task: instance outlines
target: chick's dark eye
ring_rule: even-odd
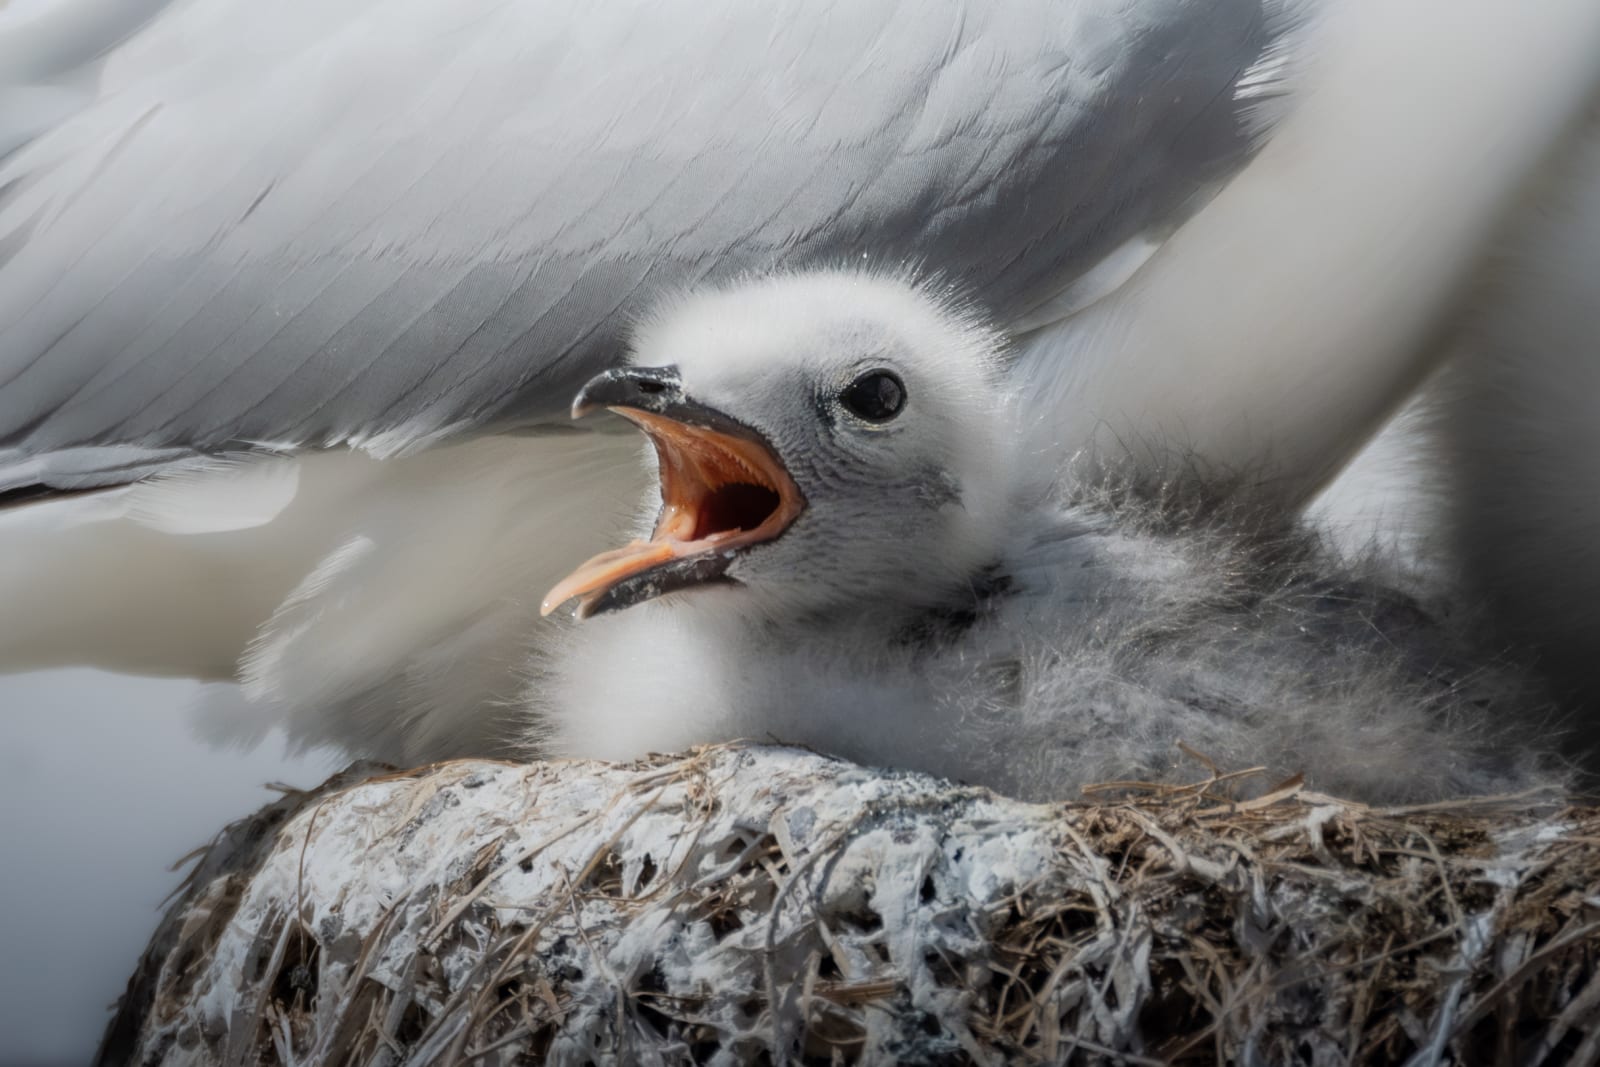
[[[872,422],[886,422],[897,416],[903,408],[906,396],[904,385],[898,376],[888,370],[873,370],[859,376],[845,388],[840,397],[841,402],[848,411],[862,419]]]

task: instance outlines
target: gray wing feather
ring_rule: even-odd
[[[1272,14],[1285,0],[860,0],[672,1],[298,0],[265,6],[227,0],[179,2],[108,59],[97,103],[0,166],[0,449],[36,458],[86,446],[203,452],[259,443],[287,447],[358,444],[386,454],[465,431],[556,416],[585,378],[616,359],[630,322],[665,292],[750,271],[846,261],[933,273],[961,286],[1003,321],[1021,316],[1131,237],[1168,226],[1248,155],[1252,141],[1237,86],[1273,42]]]

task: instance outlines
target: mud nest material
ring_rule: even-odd
[[[1292,782],[1249,803],[1228,802],[1224,779],[1185,789],[1132,789],[1065,806],[1026,805],[915,774],[876,772],[791,749],[723,746],[683,758],[632,765],[452,763],[365,779],[355,770],[229,827],[200,861],[141,962],[101,1052],[105,1064],[289,1064],[1238,1062],[1272,1064],[1421,1063],[1593,1063],[1600,1059],[1600,813],[1532,796],[1380,811],[1307,792]]]

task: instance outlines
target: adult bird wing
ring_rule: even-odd
[[[0,490],[19,502],[60,491],[132,486],[0,516],[0,588],[31,609],[0,621],[0,664],[15,668],[83,659],[124,669],[230,677],[237,659],[251,700],[304,711],[296,736],[343,741],[396,760],[477,749],[497,727],[476,709],[511,697],[542,575],[581,559],[560,537],[602,523],[637,475],[603,434],[572,438],[526,433],[561,415],[580,382],[618,358],[630,321],[672,291],[746,272],[848,263],[942,276],[1004,323],[1059,318],[1111,288],[1248,158],[1270,117],[1302,0],[1016,0],[551,1],[297,0],[266,6],[234,0],[180,0],[107,58],[95,102],[0,165]]]
[[[1298,78],[1294,107],[1251,163],[1112,295],[1065,323],[1022,340],[1024,378],[1039,450],[1078,453],[1170,477],[1174,452],[1215,474],[1252,476],[1252,488],[1280,506],[1299,506],[1340,468],[1474,323],[1504,284],[1484,278],[1507,260],[1497,252],[1526,244],[1516,231],[1539,226],[1540,192],[1588,108],[1600,107],[1600,6],[1589,0],[1551,0],[1513,7],[1496,0],[1414,0],[1392,3],[1327,3]]]
[[[306,0],[264,7],[225,0],[191,0],[168,12],[110,59],[102,96],[90,110],[26,150],[1,171],[0,370],[0,489],[33,482],[66,488],[121,481],[182,451],[354,444],[381,455],[467,432],[557,415],[580,383],[614,359],[630,320],[666,291],[747,271],[846,261],[937,271],[1005,320],[1046,301],[1129,240],[1169,230],[1199,195],[1235,169],[1252,144],[1238,87],[1273,39],[1276,3],[1257,0],[982,4],[972,0],[565,2]]]

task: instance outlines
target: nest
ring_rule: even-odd
[[[1228,800],[1222,777],[1188,788],[1123,788],[1082,803],[1031,806],[919,775],[872,771],[792,749],[729,746],[637,765],[452,763],[374,777],[355,769],[308,793],[295,793],[225,831],[198,862],[138,968],[101,1052],[101,1063],[219,1065],[629,1063],[1596,1063],[1600,1051],[1600,812],[1534,796],[1379,810],[1310,793],[1293,781],[1250,801]]]

